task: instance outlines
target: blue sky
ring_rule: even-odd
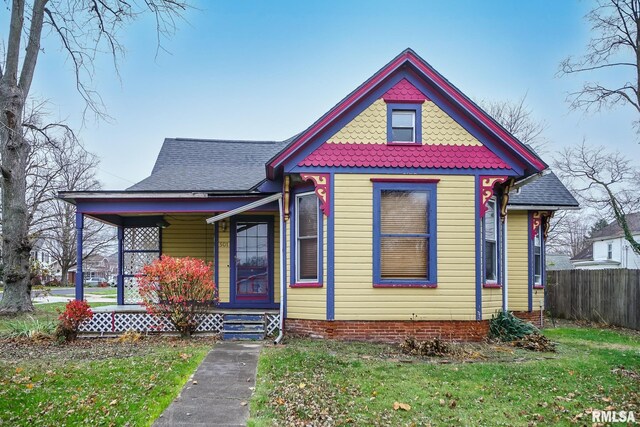
[[[123,189],[149,174],[164,137],[183,137],[281,140],[301,131],[406,47],[411,47],[464,92],[475,100],[516,100],[525,95],[536,119],[547,123],[546,137],[550,140],[549,151],[583,141],[624,150],[631,158],[640,159],[640,147],[631,128],[632,113],[629,107],[587,115],[582,112],[570,112],[565,99],[567,93],[580,87],[584,76],[556,77],[559,62],[569,54],[581,54],[589,38],[589,27],[583,18],[592,5],[590,1],[408,1],[242,1],[200,1],[186,16],[175,37],[162,43],[169,52],[156,57],[154,24],[148,19],[138,22],[121,34],[128,53],[120,63],[120,81],[106,56],[97,61],[94,87],[101,93],[113,122],[96,122],[90,118],[82,125],[83,101],[75,91],[71,69],[53,37],[46,38],[31,94],[50,100],[52,115],[66,119],[78,129],[85,146],[102,158],[99,176],[106,189]],[[6,28],[6,8],[0,11],[0,28]],[[597,76],[607,82],[608,75]]]

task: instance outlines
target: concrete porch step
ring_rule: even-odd
[[[263,331],[262,333],[248,332],[228,332],[224,331],[223,334],[223,340],[264,340],[265,337]]]

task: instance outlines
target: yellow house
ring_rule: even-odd
[[[476,340],[487,334],[488,320],[498,310],[509,310],[533,321],[539,318],[544,299],[544,242],[550,217],[558,209],[577,208],[577,202],[536,153],[517,140],[413,51],[405,50],[304,131],[282,142],[165,139],[150,177],[124,191],[63,192],[60,197],[76,205],[79,248],[76,298],[83,299],[81,246],[84,216],[92,217],[118,226],[120,264],[118,280],[118,306],[105,308],[85,330],[91,332],[117,332],[134,323],[139,330],[151,329],[153,321],[140,310],[134,275],[159,255],[198,257],[213,263],[219,298],[202,330],[222,332],[226,338],[256,338],[271,333],[292,333],[332,338],[395,341],[407,335]]]

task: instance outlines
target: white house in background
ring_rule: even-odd
[[[630,244],[625,240],[622,228],[614,221],[593,235],[590,239],[590,245],[570,260],[577,269],[596,269],[617,268],[640,269],[640,256],[633,251]],[[636,241],[640,241],[640,212],[627,215],[626,219]]]

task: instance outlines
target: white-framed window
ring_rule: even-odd
[[[534,238],[534,246],[533,250],[534,254],[534,285],[542,285],[542,273],[543,269],[542,262],[542,240],[541,235],[542,231],[540,226]]]
[[[296,195],[295,200],[295,215],[296,225],[295,229],[296,249],[296,283],[313,283],[319,281],[319,250],[320,246],[319,231],[320,230],[319,223],[320,219],[318,199],[314,192],[310,192]]]
[[[485,282],[488,283],[497,283],[498,277],[498,246],[497,235],[498,225],[497,204],[495,199],[492,199],[487,202],[487,210],[484,219],[484,241],[485,250],[484,254]]]
[[[612,260],[613,245],[610,241],[607,245],[607,258],[608,260]]]
[[[415,122],[416,118],[416,112],[413,110],[393,110],[391,114],[391,119],[392,141],[397,142],[415,142],[416,140]]]

